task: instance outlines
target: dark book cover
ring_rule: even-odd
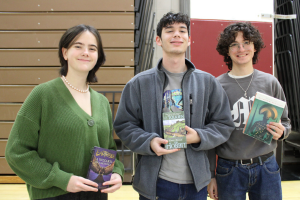
[[[267,124],[271,123],[269,122],[274,122],[278,123],[280,120],[284,109],[286,104],[287,103],[283,101],[262,93],[258,92],[257,92],[249,115],[244,129],[243,133],[258,140],[267,144],[270,144],[272,140],[273,136],[267,129]]]
[[[165,145],[165,149],[188,148],[187,147],[186,139],[185,120],[184,115],[184,111],[181,111],[177,112],[169,112],[163,113],[163,123],[164,135],[164,139],[168,140],[168,144]]]
[[[87,178],[88,179],[98,183],[98,188],[101,189],[107,188],[110,186],[103,186],[103,183],[110,180],[114,166],[115,162],[116,155],[116,151],[102,148],[98,147],[94,147],[92,153],[92,155],[88,171]]]

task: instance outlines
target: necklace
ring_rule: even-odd
[[[88,85],[86,90],[81,90],[75,87],[68,82],[65,76],[62,76],[63,80],[67,83],[68,86],[77,91],[83,93],[87,93],[89,90],[89,85]]]
[[[237,83],[239,86],[244,92],[244,97],[247,98],[247,91],[249,88],[252,82],[254,74],[254,72],[253,70],[252,77],[248,86],[246,90],[244,90],[235,78],[234,78]]]

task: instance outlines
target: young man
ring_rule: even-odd
[[[168,13],[158,22],[156,42],[163,49],[163,56],[156,67],[138,74],[128,82],[123,91],[114,125],[116,133],[127,147],[138,155],[137,165],[133,182],[134,189],[138,191],[142,200],[147,199],[177,199],[202,200],[207,198],[207,186],[211,178],[207,151],[226,141],[229,137],[234,127],[230,113],[228,98],[218,81],[211,75],[196,69],[194,65],[185,58],[185,53],[190,43],[189,29],[190,21],[188,15]],[[183,109],[185,117],[187,148],[182,149],[165,150],[164,145],[168,143],[163,137],[162,112],[173,112]]]
[[[246,192],[248,192],[250,200],[278,200],[282,199],[281,184],[281,180],[278,166],[274,156],[273,152],[277,146],[277,140],[286,138],[290,132],[290,121],[288,118],[288,109],[285,107],[280,123],[271,123],[266,126],[267,130],[274,136],[270,146],[242,133],[252,105],[256,92],[261,92],[285,101],[284,93],[279,83],[275,77],[269,74],[260,71],[253,68],[253,64],[257,63],[259,51],[265,46],[258,30],[249,23],[236,23],[226,27],[220,36],[217,47],[219,54],[224,56],[224,60],[230,71],[222,75],[217,78],[220,82],[226,92],[230,102],[231,112],[232,117],[235,124],[235,128],[228,141],[222,144],[215,149],[218,156],[218,163],[216,173],[216,178],[212,179],[208,187],[209,196],[213,199],[226,200],[246,200]],[[216,165],[211,163],[212,167]]]

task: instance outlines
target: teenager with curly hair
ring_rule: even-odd
[[[231,110],[231,114],[235,125],[235,129],[232,133],[228,141],[215,148],[211,153],[218,155],[218,160],[216,172],[216,176],[212,178],[211,182],[208,187],[209,196],[213,199],[226,200],[245,200],[247,191],[251,200],[282,200],[281,184],[281,180],[278,166],[273,152],[277,146],[277,140],[285,139],[289,135],[291,128],[288,116],[288,110],[286,106],[279,123],[272,122],[265,127],[274,136],[270,146],[244,134],[243,129],[246,123],[256,92],[261,92],[285,101],[285,96],[281,86],[277,79],[273,76],[253,68],[253,65],[257,63],[259,53],[264,46],[260,33],[254,26],[249,23],[237,23],[227,26],[221,34],[218,41],[217,50],[220,55],[224,56],[224,61],[228,67],[229,71],[217,78],[223,87],[229,99]],[[211,170],[214,171],[216,166],[214,158],[211,162]]]

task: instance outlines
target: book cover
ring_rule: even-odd
[[[185,121],[184,115],[184,111],[180,111],[176,112],[169,112],[163,113],[163,123],[164,135],[164,139],[168,140],[168,144],[165,145],[165,149],[185,148],[187,148],[186,138]]]
[[[108,186],[103,186],[104,181],[109,181],[111,177],[115,162],[116,155],[116,151],[102,148],[98,147],[94,147],[92,153],[92,155],[87,175],[87,179],[91,180],[97,183],[98,183],[98,189],[102,189],[110,187]]]
[[[271,122],[279,122],[286,104],[287,103],[283,101],[262,93],[258,92],[257,92],[249,115],[246,124],[244,128],[243,133],[258,140],[267,144],[270,144],[272,140],[273,136],[272,134],[267,131],[267,125]]]

